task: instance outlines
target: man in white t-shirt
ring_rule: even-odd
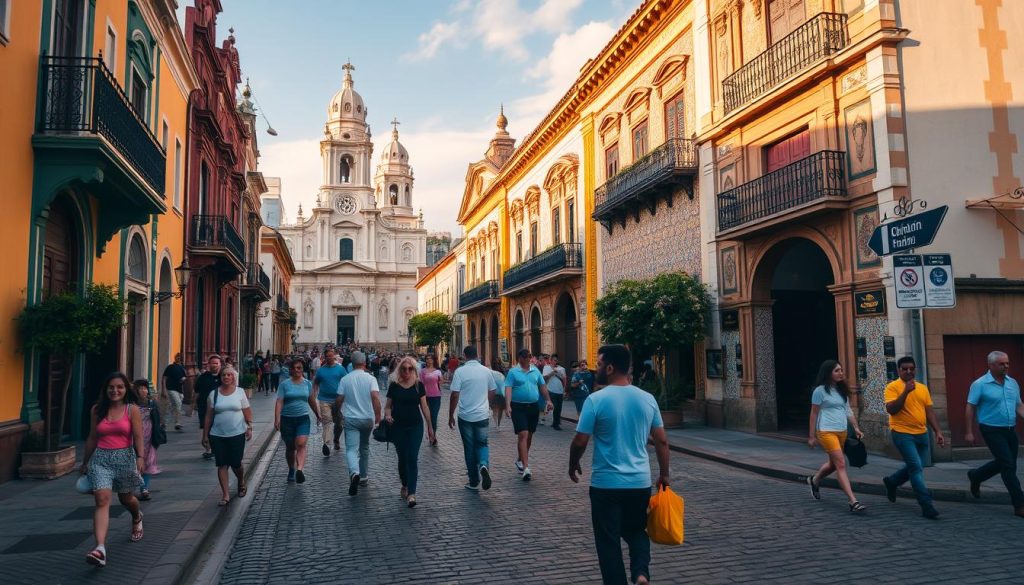
[[[490,409],[490,401],[494,398],[497,388],[492,372],[478,361],[476,348],[471,345],[464,349],[466,363],[457,369],[450,385],[449,427],[454,429],[456,422],[456,408],[458,408],[458,425],[464,449],[464,455],[467,468],[468,482],[464,487],[475,491],[481,487],[486,491],[492,486],[488,467],[489,461],[488,432]]]
[[[367,486],[368,478],[369,437],[374,427],[380,423],[381,415],[381,405],[377,380],[365,370],[366,364],[366,355],[359,351],[355,351],[350,354],[354,370],[341,380],[336,406],[342,415],[346,448],[346,459],[350,477],[349,496],[357,495],[359,485]]]
[[[565,368],[558,363],[558,358],[557,354],[553,354],[547,359],[542,371],[553,406],[552,421],[552,430],[561,430],[560,424],[564,393],[567,377]]]
[[[570,449],[569,476],[573,482],[578,482],[581,471],[580,461],[593,434],[595,444],[592,467],[590,492],[592,521],[596,549],[604,583],[625,583],[625,566],[622,557],[620,539],[627,542],[630,558],[630,583],[645,584],[649,583],[650,543],[646,530],[647,512],[651,488],[651,470],[646,445],[649,437],[653,441],[659,465],[658,489],[669,484],[669,447],[657,403],[652,395],[629,383],[630,352],[624,345],[607,345],[599,348],[596,375],[597,384],[607,384],[601,391],[588,396],[579,417],[577,432]]]

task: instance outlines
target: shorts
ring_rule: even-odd
[[[280,430],[281,438],[286,441],[293,441],[298,436],[308,436],[310,433],[310,420],[308,415],[296,416],[289,416],[281,415]]]
[[[538,424],[540,410],[537,403],[528,403],[512,402],[511,407],[511,418],[513,425],[514,432],[517,434],[524,431],[532,433],[536,432]]]
[[[816,435],[819,442],[825,452],[842,451],[847,437],[847,431],[817,431]]]
[[[492,409],[498,409],[496,408],[504,409],[506,405],[505,401],[505,397],[496,393],[494,398],[490,400],[490,405]]]
[[[218,467],[226,466],[237,469],[241,466],[246,444],[245,433],[239,435],[228,437],[223,437],[211,435],[209,437],[211,448],[215,457],[215,462]]]
[[[108,449],[96,448],[88,464],[88,475],[94,490],[111,490],[117,493],[134,493],[142,484],[142,480],[138,473],[135,451],[132,447],[120,449]]]

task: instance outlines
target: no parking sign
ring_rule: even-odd
[[[897,307],[905,309],[914,308],[923,308],[927,306],[921,255],[893,255],[893,266]]]
[[[948,308],[955,307],[956,303],[954,280],[950,254],[931,254],[919,255],[893,255],[893,272],[897,307],[904,309],[927,308]]]

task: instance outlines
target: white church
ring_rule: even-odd
[[[399,142],[398,121],[394,121],[391,139],[371,175],[373,147],[365,102],[353,88],[352,65],[346,63],[342,89],[331,99],[320,149],[323,166],[323,181],[314,208],[306,218],[300,205],[295,223],[280,227],[297,269],[291,281],[291,304],[297,312],[296,343],[300,349],[349,342],[386,349],[404,349],[411,346],[407,322],[417,312],[416,269],[425,265],[427,233],[421,216],[413,211],[413,173],[406,148]]]

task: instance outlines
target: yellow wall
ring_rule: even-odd
[[[35,112],[41,21],[41,10],[34,2],[16,2],[11,5],[9,40],[5,46],[0,46],[0,71],[7,82],[0,94],[0,124],[3,134],[0,146],[0,197],[4,202],[3,228],[0,232],[0,247],[4,255],[4,268],[0,273],[0,369],[9,383],[0,385],[0,423],[19,419],[23,398],[22,380],[24,367],[24,356],[20,350],[15,319],[24,306],[27,282],[29,231],[32,198],[33,154],[31,142]]]

